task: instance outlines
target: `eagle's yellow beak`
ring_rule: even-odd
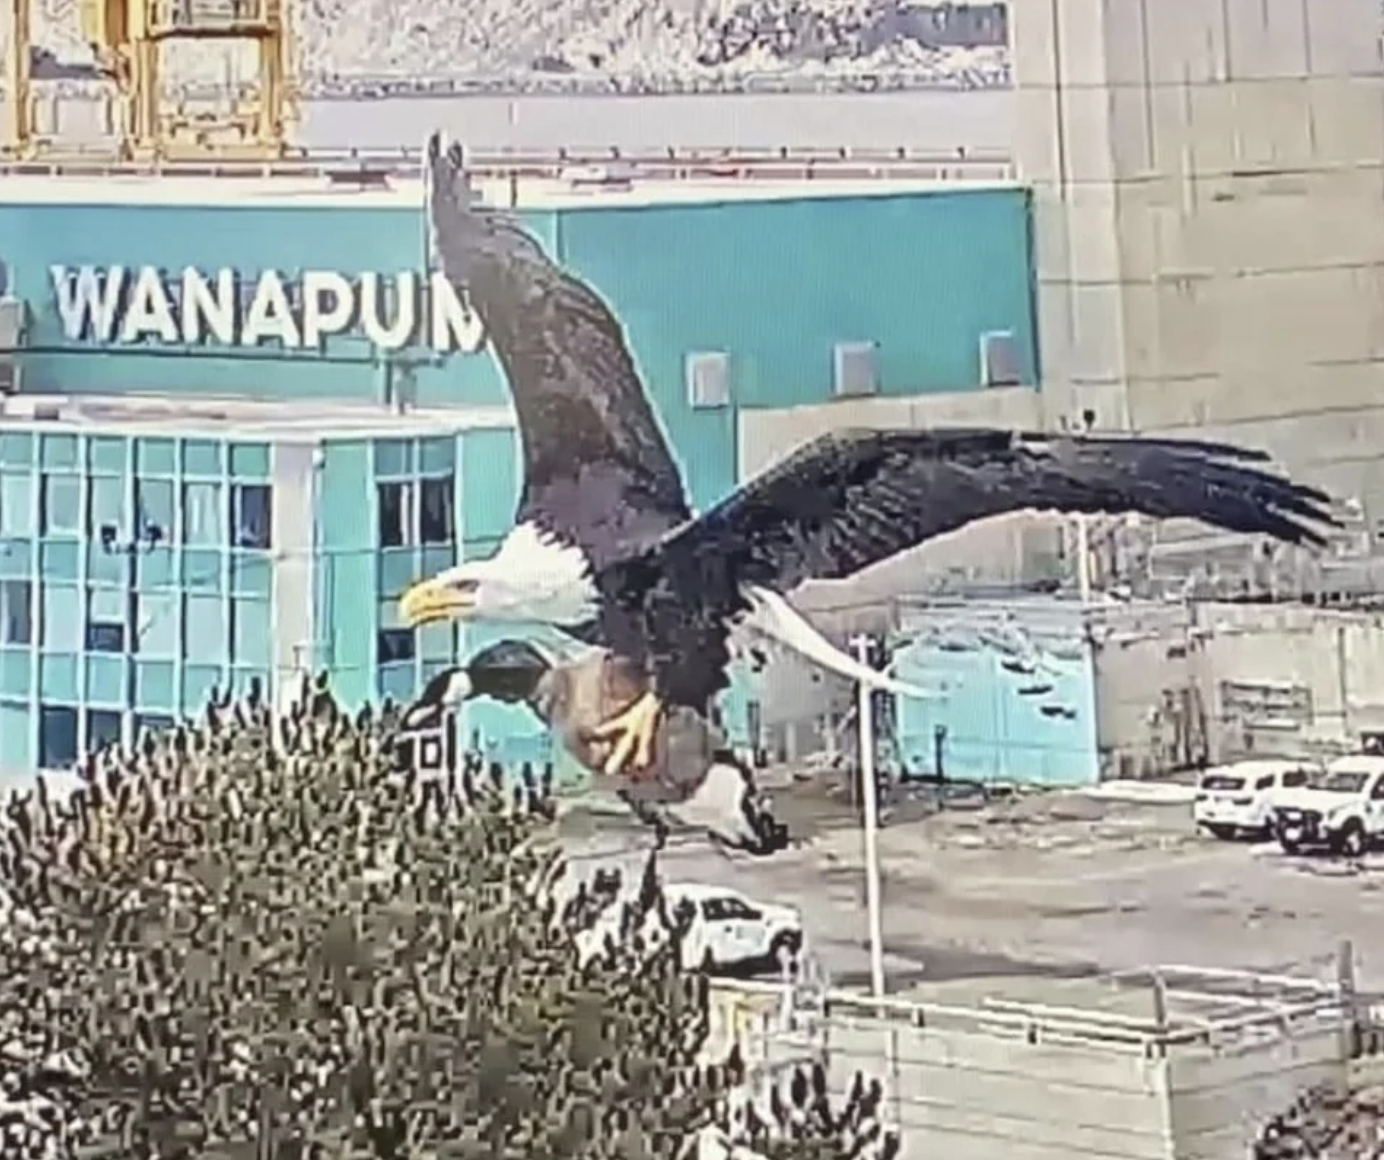
[[[450,582],[435,578],[419,582],[406,591],[400,599],[399,612],[402,623],[411,628],[430,623],[451,619],[464,619],[474,610],[476,603],[476,584],[470,581]]]

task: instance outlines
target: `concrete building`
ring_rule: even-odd
[[[412,695],[429,674],[474,650],[481,634],[401,630],[393,619],[396,596],[417,576],[492,550],[511,523],[519,470],[506,386],[464,304],[430,282],[420,184],[400,179],[388,191],[354,192],[291,177],[226,181],[0,177],[0,358],[9,388],[0,419],[0,765],[8,769],[61,766],[97,743],[198,710],[211,687],[293,689],[300,672],[325,667],[348,704]],[[810,183],[637,183],[627,192],[578,192],[565,185],[519,182],[519,212],[554,257],[593,281],[620,317],[698,506],[709,505],[732,488],[763,430],[807,430],[800,416],[825,407],[832,422],[859,423],[1003,383],[1032,383],[1036,364],[1027,194],[1019,187],[815,180]],[[545,744],[527,714],[476,706],[466,726],[503,757],[536,756]],[[733,734],[745,735],[752,692],[742,680],[725,708]]]
[[[1372,0],[1036,0],[1013,6],[1010,21],[1018,102],[1015,161],[1033,196],[1041,377],[1048,414],[1072,418],[1089,409],[1099,427],[1144,432],[1191,432],[1265,447],[1299,474],[1361,504],[1372,530],[1384,519],[1384,402],[1378,363],[1384,348],[1384,214],[1384,93],[1381,88],[1379,4]]]

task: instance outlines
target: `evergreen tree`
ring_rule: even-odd
[[[516,786],[473,760],[459,777],[427,782],[397,770],[392,757],[392,718],[342,713],[320,679],[295,711],[279,718],[258,699],[212,705],[202,723],[144,739],[134,755],[110,750],[89,761],[71,799],[56,801],[43,786],[9,801],[0,843],[0,1049],[10,1070],[0,1097],[0,1149],[8,1160],[52,1155],[129,1160],[248,1160],[673,1157],[716,1126],[768,1156],[851,1157],[897,1146],[877,1125],[878,1093],[860,1087],[841,1113],[833,1110],[822,1073],[799,1075],[765,1112],[746,1107],[740,1053],[707,1061],[708,980],[680,968],[687,916],[667,913],[651,858],[635,901],[620,905],[618,879],[558,891],[564,872],[549,787],[523,777]],[[577,937],[610,906],[623,905],[619,933],[593,948]]]

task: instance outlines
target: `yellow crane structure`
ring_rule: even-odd
[[[288,128],[298,112],[288,0],[80,0],[81,28],[103,76],[114,85],[114,97],[108,99],[108,122],[119,156],[132,160],[273,159],[283,156],[288,146]],[[59,134],[39,134],[33,70],[33,0],[0,0],[11,9],[13,31],[6,68],[4,152],[18,158],[53,157],[66,153]],[[256,83],[213,93],[173,94],[166,82],[166,51],[172,46],[197,41],[254,46],[257,63]]]

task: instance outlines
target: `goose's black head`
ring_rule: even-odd
[[[536,647],[523,641],[506,640],[486,647],[474,655],[466,666],[448,668],[435,675],[404,713],[401,724],[404,729],[422,728],[434,724],[446,710],[476,697],[489,697],[509,704],[522,704],[533,698],[541,681],[551,669],[551,663]]]

